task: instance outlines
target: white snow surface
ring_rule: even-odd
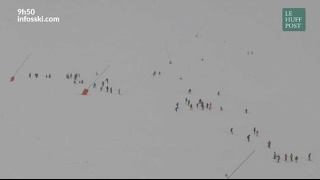
[[[229,178],[320,178],[319,110],[320,104],[320,55],[319,50],[320,34],[318,0],[227,1],[221,0],[122,0],[99,1],[95,0],[42,1],[38,0],[1,0],[0,5],[0,59],[0,178],[227,178],[251,152],[256,152]],[[306,32],[282,32],[282,9],[291,7],[306,8]],[[33,8],[39,16],[60,17],[60,23],[17,23],[18,8]],[[96,81],[97,89],[90,88],[87,96],[81,95],[83,89],[88,87],[96,77],[95,72],[101,73],[109,64],[109,69]],[[64,77],[68,73],[80,73],[85,84],[76,84]],[[112,94],[99,90],[102,81],[109,77],[109,86],[113,88]],[[212,110],[195,108],[199,99],[214,105]],[[8,81],[29,53],[33,53],[17,74],[13,83]],[[284,162],[284,153],[300,157],[298,162]],[[185,103],[185,98],[190,99],[194,108],[191,112]],[[279,164],[273,158],[274,150],[281,156]],[[28,78],[28,72],[39,73],[39,78]],[[255,126],[259,131],[259,137],[252,134]],[[161,71],[161,75],[152,76],[153,71]],[[270,149],[266,147],[269,140],[273,143]],[[178,113],[174,110],[177,101],[179,105]],[[53,77],[46,80],[45,75],[50,73]],[[230,135],[230,127],[234,127],[234,135]],[[251,143],[245,138],[251,133]],[[122,95],[116,94],[120,87]],[[253,51],[253,55],[247,55],[248,51]],[[312,161],[308,161],[310,152]],[[193,93],[186,93],[191,88]],[[248,114],[243,113],[247,107]],[[224,112],[219,110],[222,105]]]

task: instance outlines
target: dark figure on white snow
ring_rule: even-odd
[[[250,135],[248,135],[247,138],[248,142],[250,142]]]
[[[82,85],[84,82],[82,79],[81,81]]]
[[[280,157],[280,155],[278,155],[277,158],[278,158],[277,163],[279,163]]]
[[[274,159],[276,159],[277,155],[275,151],[274,154]]]
[[[209,103],[206,103],[206,107],[208,110],[209,106]]]
[[[246,108],[245,111],[246,115],[248,112],[248,110]]]
[[[188,91],[189,95],[191,93],[191,89],[189,89]]]
[[[77,76],[77,72],[74,76],[74,80],[77,80],[78,74]]]
[[[231,127],[230,132],[233,136],[233,128],[232,129]]]
[[[51,78],[51,74],[48,75],[49,79]]]
[[[38,73],[35,73],[35,77],[38,78]]]
[[[94,83],[93,86],[93,88],[96,88],[96,83]]]
[[[190,100],[188,100],[188,107],[190,104]]]
[[[46,78],[48,78],[48,75],[46,75]]]
[[[74,84],[77,84],[75,80],[74,79]]]
[[[291,161],[293,161],[293,154],[291,152],[290,157]]]
[[[109,91],[109,87],[107,85],[106,90],[107,93]]]
[[[102,87],[104,87],[104,81],[102,81]]]
[[[203,102],[201,101],[203,100],[199,99],[199,103]]]
[[[103,87],[100,87],[100,91],[102,91]]]
[[[69,79],[69,74],[66,74],[66,78]]]
[[[176,104],[176,107],[180,106],[179,105],[178,101]]]
[[[72,78],[72,73],[70,73],[69,77]]]
[[[223,109],[220,105],[220,111],[223,111]]]
[[[256,132],[256,127],[254,127],[253,132],[254,130],[254,135]]]
[[[160,70],[158,74],[161,75],[161,74]]]
[[[311,161],[311,153],[309,153],[308,156],[308,161]]]
[[[202,57],[202,62],[204,60]]]
[[[287,160],[288,156],[289,155],[285,154],[285,163]]]
[[[218,96],[220,96],[220,91],[218,91]]]
[[[178,108],[177,106],[175,109],[176,113],[178,109]]]
[[[108,78],[106,78],[106,82],[108,85]]]
[[[296,155],[295,160],[297,164],[298,161],[298,157]]]
[[[29,78],[31,78],[31,73],[29,73]]]
[[[186,104],[188,100],[188,99],[186,97],[185,102]]]
[[[118,89],[118,93],[120,96],[120,89]]]
[[[196,104],[197,108],[198,108],[199,103]]]
[[[110,87],[110,93],[112,93],[112,87]]]
[[[190,110],[193,110],[192,104],[190,104]]]
[[[178,78],[181,80],[182,80],[182,77]]]
[[[96,70],[96,76],[98,76],[98,72]]]
[[[269,140],[267,144],[269,149],[270,147],[271,149],[271,141]]]
[[[153,78],[156,74],[156,71],[153,72]]]

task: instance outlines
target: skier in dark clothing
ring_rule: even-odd
[[[118,93],[120,96],[120,89],[118,89]]]
[[[188,91],[189,95],[191,93],[191,89],[189,89]]]
[[[29,78],[31,78],[31,73],[29,73]]]
[[[106,78],[106,82],[108,85],[108,78]]]
[[[48,75],[46,75],[46,78],[48,78]]]
[[[201,101],[203,100],[199,99],[199,103],[203,102]]]
[[[38,78],[38,73],[35,73],[35,77]]]
[[[112,87],[110,87],[110,93],[112,93]]]
[[[250,135],[248,135],[247,138],[248,142],[250,142]]]
[[[93,86],[93,88],[96,88],[96,83],[94,83]]]
[[[186,97],[185,99],[185,103],[187,103],[188,99]]]
[[[102,81],[102,87],[104,87],[104,81]]]
[[[180,106],[179,105],[178,101],[176,104],[176,107]]]
[[[274,154],[274,159],[276,159],[277,155],[275,151]]]
[[[204,109],[204,104],[205,103],[201,102],[201,107],[203,111]]]
[[[308,161],[311,161],[311,153],[309,153],[308,156]]]
[[[192,104],[190,104],[190,110],[193,110]]]
[[[233,128],[232,129],[231,127],[230,132],[233,136]]]
[[[175,109],[176,113],[178,109],[178,108],[177,106]]]
[[[220,105],[220,111],[223,111],[223,109]]]
[[[159,70],[159,75],[161,75],[161,72]]]
[[[109,87],[107,85],[106,89],[107,93],[109,91]]]
[[[218,96],[220,96],[220,91],[218,91]]]
[[[279,163],[280,157],[280,155],[278,155],[277,158],[278,158],[277,162]]]
[[[256,127],[254,127],[253,132],[254,130],[254,135],[256,132]]]
[[[248,112],[248,110],[246,108],[245,111],[246,115]]]
[[[293,154],[291,152],[290,157],[291,161],[293,161]]]
[[[285,155],[285,161],[287,161],[287,159],[288,155],[286,153]]]
[[[197,108],[198,108],[199,103],[196,104]]]
[[[49,74],[48,78],[49,76],[49,80],[51,78],[51,74]]]
[[[209,103],[207,103],[206,106],[207,110],[209,107]]]
[[[188,107],[190,104],[190,100],[188,100]]]
[[[272,147],[271,146],[271,141],[269,140],[267,144],[268,144],[268,148]]]
[[[298,161],[298,157],[296,155],[295,160],[297,164]]]

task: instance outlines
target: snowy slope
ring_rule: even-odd
[[[317,2],[313,1],[175,1],[144,0],[126,1],[32,1],[5,1],[0,2],[1,31],[0,72],[0,141],[1,145],[0,162],[0,178],[226,178],[225,174],[230,175],[251,152],[256,151],[230,178],[320,178],[320,146],[318,141],[320,89],[319,80],[319,34]],[[306,32],[282,32],[281,27],[281,12],[284,7],[306,7]],[[60,23],[17,23],[17,8],[34,8],[37,15],[60,17]],[[80,93],[96,78],[95,71],[101,73],[110,64],[110,68],[97,81],[97,89],[90,89],[88,97]],[[64,77],[68,73],[80,73],[85,84],[76,84]],[[99,92],[100,82],[109,77],[109,86],[113,86],[113,93]],[[205,103],[213,102],[212,111],[195,108],[200,97]],[[31,51],[31,56],[18,73],[14,82],[10,83],[9,79]],[[284,153],[297,155],[300,162],[284,162]],[[282,156],[279,164],[272,158],[274,150]],[[184,101],[186,97],[191,100],[194,110],[190,111]],[[39,78],[28,78],[28,72],[41,74]],[[253,134],[254,126],[260,131],[259,138]],[[312,152],[312,162],[307,161],[307,155]],[[178,112],[173,111],[178,101],[180,106]],[[153,71],[161,71],[161,75],[152,76]],[[45,73],[53,75],[52,79],[45,79]],[[272,142],[271,149],[266,148],[268,140]],[[234,136],[229,133],[230,127],[234,127]],[[245,140],[251,133],[251,143]],[[247,51],[253,51],[254,55],[247,55]],[[243,113],[247,107],[250,114]],[[193,93],[186,94],[190,87]],[[116,93],[120,87],[122,95]],[[219,112],[220,105],[225,109]]]

